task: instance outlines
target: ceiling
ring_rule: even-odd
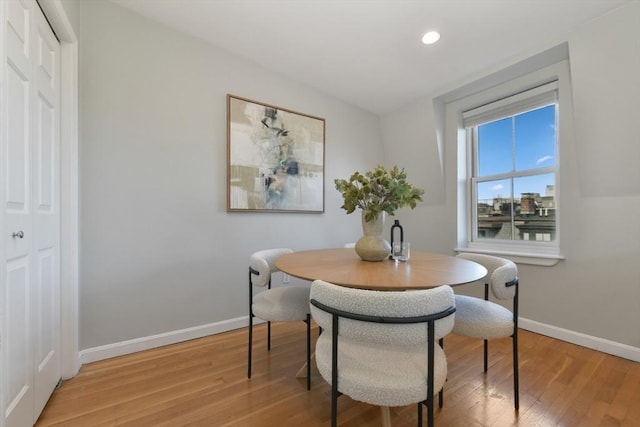
[[[490,70],[509,59],[548,48],[564,40],[571,30],[594,18],[633,0],[110,0],[115,3],[246,58],[267,69],[279,73],[376,114],[392,111],[420,97],[437,92],[484,70]],[[442,37],[438,43],[428,46],[420,42],[423,32],[438,29]]]

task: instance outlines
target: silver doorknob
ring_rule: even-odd
[[[24,233],[23,231],[20,231],[12,233],[12,237],[15,239],[16,238],[22,239],[24,237]]]

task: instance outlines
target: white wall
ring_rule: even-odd
[[[81,350],[242,317],[247,313],[246,266],[249,253],[262,247],[285,246],[300,249],[341,245],[360,236],[359,215],[346,216],[339,208],[341,201],[331,181],[382,162],[406,167],[411,180],[426,189],[425,202],[414,210],[402,210],[397,214],[415,248],[451,254],[456,244],[454,193],[445,190],[456,187],[445,179],[456,159],[446,158],[438,123],[442,111],[435,110],[429,96],[382,118],[382,127],[374,116],[270,72],[232,54],[149,21],[107,2],[81,1],[72,19],[78,23],[80,44],[81,174]],[[638,51],[640,5],[636,3],[571,33],[568,38],[575,103],[575,130],[579,145],[570,182],[575,215],[563,231],[563,252],[567,259],[554,267],[521,266],[522,318],[640,349],[640,200],[638,120],[640,61]],[[225,212],[226,134],[225,93],[230,93],[327,118],[325,214],[232,214]]]
[[[79,28],[78,25],[78,0],[60,0],[61,5],[62,5],[71,25],[75,29]]]
[[[554,267],[520,266],[521,300],[521,316],[561,335],[568,331],[576,336],[584,334],[597,340],[603,339],[629,348],[637,356],[640,352],[640,209],[640,56],[640,3],[637,2],[601,17],[568,35],[569,51],[573,94],[576,147],[569,162],[569,174],[562,184],[562,254],[567,258]],[[402,212],[399,216],[416,248],[448,253],[456,246],[455,181],[456,159],[451,156],[443,160],[444,172],[435,162],[441,154],[436,136],[440,111],[434,110],[432,97],[427,97],[383,117],[381,123],[385,152],[394,163],[411,165],[411,174],[425,184],[427,200],[432,202],[414,211]],[[426,158],[427,167],[417,167],[416,151]],[[479,74],[464,84],[487,75]],[[552,47],[541,45],[541,51]]]
[[[349,176],[355,169],[369,168],[382,161],[382,148],[377,117],[273,73],[229,53],[145,19],[108,2],[78,1],[80,52],[81,239],[80,346],[81,350],[237,318],[248,315],[247,265],[249,254],[258,249],[285,246],[296,250],[335,246],[354,240],[361,234],[359,215],[348,216],[339,208],[342,199],[333,186],[333,178]],[[226,213],[226,97],[229,93],[326,118],[325,214],[266,214]]]

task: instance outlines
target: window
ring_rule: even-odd
[[[464,126],[471,156],[470,175],[471,241],[478,242],[489,239],[497,241],[527,241],[531,243],[556,241],[556,205],[555,201],[557,145],[557,85],[553,82],[463,113]]]
[[[448,185],[454,185],[456,197],[447,200],[447,206],[458,214],[451,219],[456,223],[456,251],[493,254],[507,257],[519,263],[552,266],[561,259],[562,183],[566,176],[563,161],[571,171],[570,156],[561,155],[573,146],[572,101],[568,62],[564,59],[541,66],[541,62],[552,61],[565,54],[564,46],[555,49],[442,95],[434,100],[434,109],[442,108],[445,149],[446,178]]]

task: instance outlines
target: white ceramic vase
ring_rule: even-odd
[[[388,241],[383,238],[383,229],[386,216],[385,212],[380,213],[377,218],[371,221],[365,221],[364,211],[362,211],[362,224],[364,236],[356,242],[355,249],[360,258],[366,261],[381,261],[387,259],[390,253],[390,245]]]

